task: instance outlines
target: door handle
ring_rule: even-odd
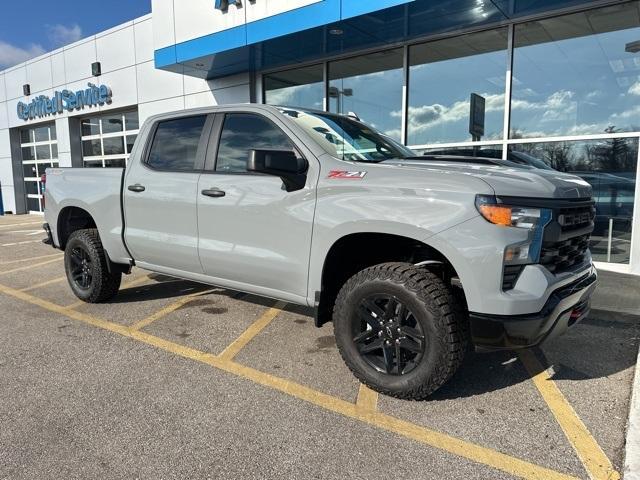
[[[139,184],[134,184],[136,185],[132,185],[128,186],[128,190],[133,192],[140,193],[145,191],[145,187]]]
[[[209,189],[201,190],[201,194],[205,196],[216,198],[224,197],[226,194],[226,192],[217,188],[213,188]]]

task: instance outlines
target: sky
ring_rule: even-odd
[[[4,3],[0,17],[0,70],[4,69],[60,47],[146,14],[151,11],[151,0],[110,0],[106,1],[84,0],[26,0],[18,1],[14,0]]]

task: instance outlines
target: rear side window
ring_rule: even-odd
[[[187,117],[164,121],[158,124],[147,162],[150,167],[160,170],[183,171],[191,171],[195,169],[196,159],[199,143],[206,120],[206,115]]]
[[[284,150],[294,150],[294,146],[285,133],[271,121],[261,116],[253,114],[226,114],[219,144],[216,166],[216,172],[241,173],[247,171],[247,163],[250,150],[266,148]]]

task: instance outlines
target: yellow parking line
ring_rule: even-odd
[[[53,303],[0,284],[0,292],[58,314],[124,336],[182,357],[203,363],[289,395],[327,410],[397,434],[421,443],[526,479],[549,480],[577,480],[576,478],[484,447],[377,412],[366,410],[354,404],[282,378],[277,377],[195,349],[181,345],[111,322],[79,312],[67,309]]]
[[[8,262],[4,262],[0,263],[0,266],[10,265],[12,264],[21,263],[27,261],[31,261],[40,260],[45,258],[58,257],[62,257],[64,253],[57,253],[53,254],[43,256],[24,258],[25,259],[13,260]]]
[[[149,316],[137,322],[128,328],[132,330],[140,330],[156,321],[177,310],[186,305],[197,298],[197,297],[206,295],[216,290],[215,288],[182,297],[177,301],[169,305]]]
[[[67,278],[66,276],[62,276],[57,278],[40,283],[34,285],[26,288],[21,289],[20,291],[25,292],[33,291],[34,290],[50,285],[57,283],[59,283],[66,280]]]
[[[356,405],[364,409],[373,411],[377,411],[378,393],[372,390],[365,385],[364,384],[360,384],[359,392],[357,398]]]
[[[59,257],[54,259],[22,267],[16,268],[11,270],[5,271],[0,272],[0,275],[5,275],[18,272],[32,269],[41,266],[53,263],[58,261],[62,259],[62,257]]]
[[[531,351],[520,352],[520,358],[531,376],[535,385],[560,425],[564,433],[584,465],[591,479],[596,480],[616,480],[621,478],[619,473],[615,469],[608,458],[550,376]]]
[[[271,323],[282,310],[286,306],[286,302],[278,301],[273,307],[268,310],[246,330],[231,344],[219,355],[219,358],[226,360],[231,360],[258,334],[267,326]]]

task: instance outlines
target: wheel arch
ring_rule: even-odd
[[[391,262],[403,262],[415,264],[423,263],[423,267],[436,272],[448,282],[454,281],[463,300],[464,291],[460,282],[455,280],[460,278],[453,264],[442,252],[425,241],[406,236],[386,233],[372,232],[358,232],[345,235],[335,240],[328,250],[324,258],[318,289],[314,293],[314,301],[316,309],[316,326],[320,327],[331,320],[333,307],[337,294],[344,283],[352,276],[359,271],[377,264]]]
[[[71,234],[78,230],[90,228],[97,228],[97,225],[92,215],[86,210],[80,207],[74,206],[67,206],[60,210],[57,221],[57,229],[58,241],[60,249],[64,250]]]

